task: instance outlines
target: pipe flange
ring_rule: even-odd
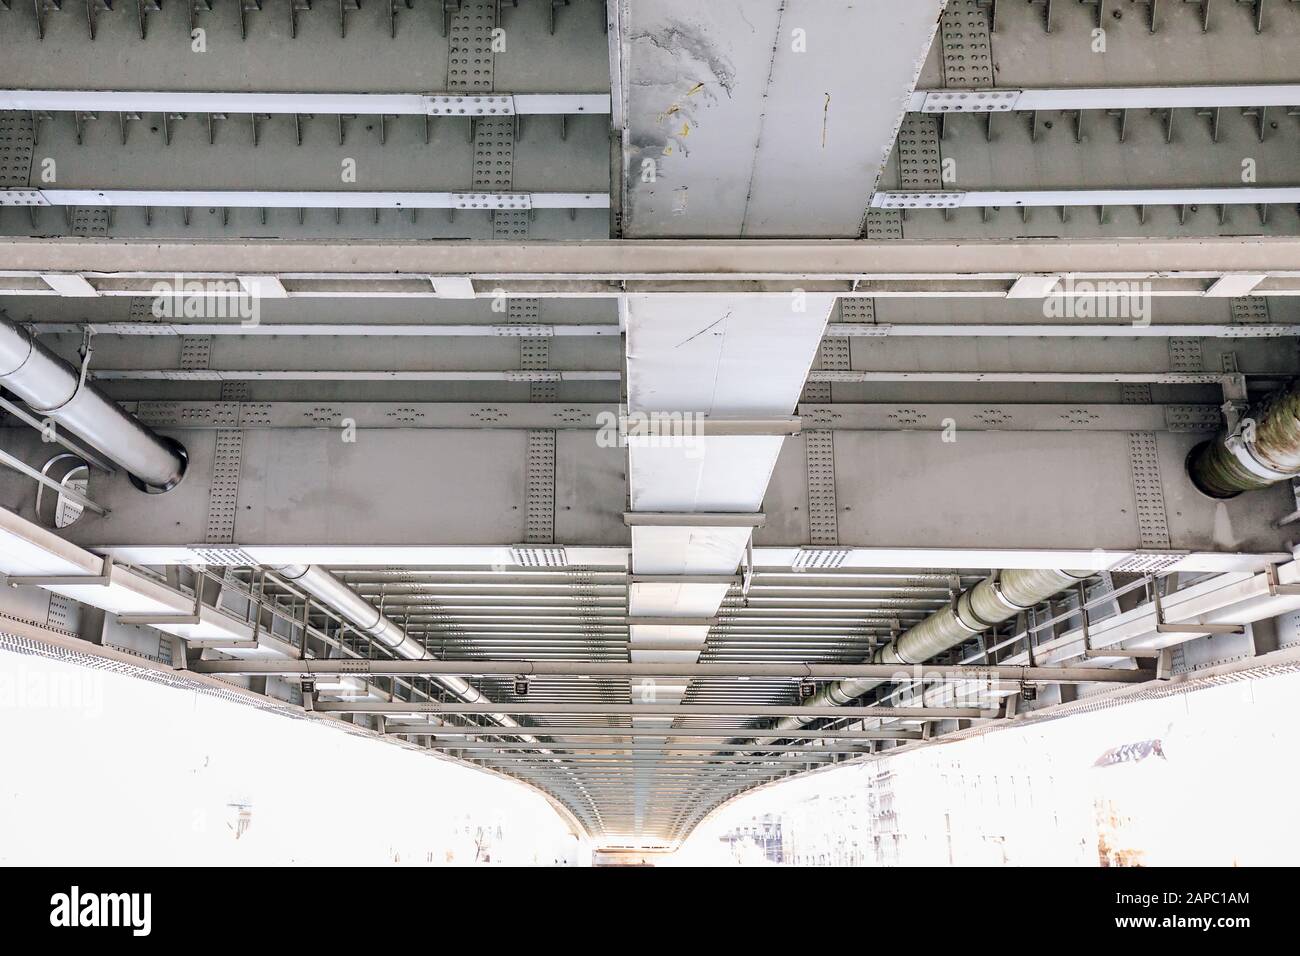
[[[174,438],[164,435],[157,436],[171,451],[175,453],[181,462],[180,473],[175,479],[164,486],[157,486],[148,484],[134,475],[128,473],[129,480],[137,489],[147,494],[156,495],[166,493],[180,484],[188,470],[188,455],[184,446]]]
[[[1224,447],[1243,468],[1255,476],[1273,483],[1291,479],[1295,474],[1280,471],[1271,467],[1260,460],[1254,450],[1254,443],[1236,435],[1227,437],[1224,442]]]
[[[957,623],[971,634],[975,634],[993,627],[995,622],[985,622],[974,610],[971,596],[974,589],[972,588],[959,596],[954,609],[954,617]],[[995,592],[1001,600],[1005,601],[997,591],[995,586]]]
[[[999,602],[1013,615],[1028,610],[1028,607],[1019,605],[1012,601],[1006,596],[1001,587],[1001,582],[999,578],[995,576],[990,582],[991,589]],[[992,628],[996,622],[987,625]]]
[[[1193,486],[1199,493],[1212,500],[1221,501],[1237,497],[1243,492],[1236,491],[1226,494],[1219,493],[1203,485],[1198,479],[1194,465],[1200,456],[1208,451],[1216,441],[1221,441],[1222,447],[1237,465],[1247,473],[1268,484],[1291,480],[1296,474],[1278,471],[1260,461],[1251,449],[1251,445],[1240,439],[1230,436],[1225,439],[1216,438],[1199,443],[1190,450],[1185,461],[1185,470]]]

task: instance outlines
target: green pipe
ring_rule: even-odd
[[[1187,468],[1190,478],[1198,490],[1213,498],[1226,499],[1250,491],[1262,489],[1300,475],[1300,384],[1267,396],[1246,414],[1233,432],[1224,431],[1193,449],[1188,459]]]

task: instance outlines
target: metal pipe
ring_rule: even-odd
[[[963,592],[951,606],[937,611],[877,651],[872,660],[876,664],[902,665],[919,664],[964,642],[972,636],[1008,619],[1089,576],[1092,572],[1042,569],[1005,570],[987,578]],[[874,678],[858,678],[830,683],[806,702],[809,706],[845,705],[887,680]],[[775,730],[790,730],[810,722],[814,716],[785,716],[774,725]]]
[[[1243,492],[1262,489],[1281,481],[1300,476],[1300,382],[1288,389],[1270,394],[1243,416],[1234,428],[1222,431],[1211,440],[1196,446],[1188,456],[1187,471],[1196,488],[1210,497],[1222,499],[1234,497]]]
[[[166,491],[178,484],[185,472],[186,456],[183,447],[173,440],[159,435],[130,415],[93,385],[85,381],[82,372],[38,342],[25,330],[0,313],[0,384],[14,392],[39,414],[71,429],[95,449],[124,468],[143,491]]]
[[[325,569],[315,565],[286,565],[270,567],[279,575],[338,612],[362,633],[404,659],[421,661],[434,659],[425,647],[407,635],[403,629]],[[453,675],[436,675],[435,679],[460,699],[471,704],[492,702],[461,677]],[[501,713],[489,713],[489,717],[503,727],[518,728],[519,724],[509,716]],[[538,743],[535,737],[517,733],[520,739],[530,743]]]

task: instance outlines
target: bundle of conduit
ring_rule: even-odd
[[[934,613],[877,651],[870,662],[877,664],[918,665],[966,641],[973,636],[1015,616],[1095,572],[1045,569],[1003,570],[985,579],[962,593],[952,605]],[[882,678],[840,680],[828,685],[806,702],[810,705],[845,705],[870,690],[888,682]],[[783,718],[774,725],[774,731],[792,730],[815,719],[792,715]]]

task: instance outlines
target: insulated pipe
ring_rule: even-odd
[[[871,662],[881,664],[913,665],[922,663],[1063,590],[1075,582],[1087,578],[1092,572],[1041,569],[1006,570],[983,580],[961,594],[954,605],[935,612],[876,652]],[[828,685],[806,701],[807,705],[844,705],[887,681],[883,679],[862,678],[838,681]],[[779,720],[774,726],[775,730],[789,730],[803,726],[815,718],[790,715]]]
[[[143,490],[164,491],[175,486],[185,473],[186,457],[183,448],[173,440],[159,435],[139,422],[93,385],[84,381],[79,370],[33,339],[28,332],[0,312],[0,384],[12,391],[37,412],[73,430],[90,445],[126,470]]]
[[[393,651],[396,656],[412,660],[430,660],[434,657],[419,643],[407,635],[402,628],[382,614],[382,612],[325,569],[315,565],[271,566],[274,572],[332,608],[354,625],[360,632]],[[470,703],[492,703],[463,678],[452,675],[439,675],[435,679],[463,701]],[[518,728],[519,724],[507,715],[494,713],[487,716],[503,727]],[[536,737],[517,734],[525,742],[536,743]]]
[[[1194,448],[1188,458],[1187,469],[1193,484],[1206,495],[1220,499],[1231,498],[1243,492],[1262,489],[1278,482],[1300,476],[1300,382],[1288,389],[1268,395],[1243,417],[1239,426],[1231,432],[1222,431],[1213,439]]]

